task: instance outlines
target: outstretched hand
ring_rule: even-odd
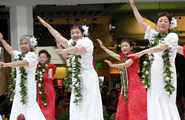
[[[3,36],[0,32],[0,41],[2,41],[3,40]]]
[[[113,64],[108,60],[104,60],[111,68]]]
[[[55,49],[55,53],[60,54],[67,53],[65,51],[67,50],[64,49]]]
[[[130,6],[133,7],[135,5],[133,0],[130,0]]]
[[[133,57],[138,58],[142,56],[143,54],[140,52],[137,53],[128,55],[128,57]]]
[[[46,27],[48,26],[46,25],[50,25],[40,17],[38,15],[37,17],[42,24]]]
[[[98,43],[99,43],[101,48],[104,46],[101,40],[99,39],[97,39]]]
[[[157,27],[158,26],[154,26],[154,29],[157,31],[159,31]]]
[[[0,67],[4,67],[2,68],[7,67],[7,63],[1,62],[0,63]]]

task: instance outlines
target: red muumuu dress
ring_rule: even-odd
[[[133,64],[130,66],[125,69],[127,69],[128,83],[128,101],[127,105],[125,102],[125,98],[121,96],[123,95],[120,92],[119,100],[117,108],[116,119],[114,120],[147,120],[147,93],[144,87],[143,86],[142,81],[141,83],[140,78],[138,75],[138,64],[139,58],[131,57],[127,57],[127,61],[128,59],[132,59],[133,60]],[[122,60],[122,58],[124,55],[122,52],[120,55],[120,59]],[[134,54],[133,52],[129,54]]]
[[[47,120],[55,120],[55,97],[56,95],[55,90],[53,86],[53,79],[49,79],[48,76],[48,72],[51,67],[53,70],[53,74],[51,75],[54,75],[56,70],[56,66],[54,64],[50,63],[46,68],[46,70],[44,74],[43,75],[43,80],[44,90],[46,94],[47,105],[44,105],[41,99],[41,96],[39,92],[39,88],[37,84],[37,101],[40,107],[40,108],[46,119]],[[37,64],[37,68],[38,66],[40,62]],[[38,76],[37,80],[38,82],[39,74]]]

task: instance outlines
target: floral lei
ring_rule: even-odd
[[[120,75],[121,83],[122,91],[121,94],[122,92],[122,97],[125,97],[125,103],[128,103],[128,76],[126,67],[120,69],[121,73]],[[130,52],[126,54],[121,58],[121,62],[124,63],[128,60],[127,59],[128,54],[132,53]],[[123,54],[122,52],[121,54]]]
[[[26,100],[28,99],[27,96],[27,89],[26,84],[27,78],[26,67],[19,67],[21,80],[19,85],[21,89],[19,92],[20,92],[21,96],[21,101],[23,105],[26,105],[28,101]],[[16,68],[14,67],[15,68],[11,68],[11,71],[13,72],[10,73],[11,77],[9,80],[8,92],[8,96],[11,98],[9,99],[13,101],[15,93],[16,77]],[[34,38],[34,37],[30,35],[30,40],[27,40],[31,43],[29,44],[33,47],[28,51],[33,52],[34,52],[36,47],[36,42],[37,44],[36,38]],[[28,52],[26,53],[20,52],[22,53],[18,54],[18,59],[14,59],[14,63],[16,61],[22,61],[25,56]]]
[[[66,61],[67,65],[66,71],[66,75],[64,79],[64,85],[69,89],[71,89],[71,87],[73,84],[74,89],[73,87],[74,90],[73,91],[75,96],[75,100],[72,102],[76,103],[77,106],[82,99],[81,88],[81,62],[80,64],[79,60],[81,57],[80,55],[72,54],[70,54]],[[76,44],[76,42],[74,42],[73,41],[72,46],[75,46]],[[72,77],[73,77],[75,82],[72,84]],[[72,74],[73,72],[73,76]]]
[[[35,76],[37,84],[39,88],[39,92],[41,95],[41,99],[44,105],[47,105],[47,101],[45,95],[46,94],[44,90],[43,79],[43,75],[45,72],[47,67],[50,63],[50,60],[48,60],[43,66],[39,61],[39,65],[37,67],[36,74],[36,78]],[[38,78],[39,81],[37,81]]]
[[[173,86],[171,82],[172,82],[172,73],[174,73],[170,70],[170,66],[171,68],[172,66],[170,62],[171,50],[170,52],[168,48],[167,50],[163,51],[163,55],[162,55],[164,72],[163,74],[164,76],[164,80],[166,84],[164,87],[165,88],[168,95],[170,97],[171,94],[172,96],[172,92],[175,91],[175,87]],[[151,82],[149,78],[149,73],[150,67],[153,61],[153,54],[147,54],[145,57],[145,61],[143,63],[142,74],[143,74],[141,78],[141,82],[143,83],[145,88],[149,88],[150,86],[150,82]],[[160,44],[159,40],[164,41],[165,37],[166,39],[166,35],[165,33],[163,38],[162,39],[159,32],[157,32],[153,37],[153,38],[150,42],[148,46],[149,47],[153,47]],[[169,33],[173,31],[173,27],[174,29],[177,25],[177,20],[173,17],[171,21]]]
[[[162,55],[164,72],[163,71],[164,79],[164,80],[166,84],[164,87],[165,88],[167,93],[169,96],[169,98],[171,94],[172,96],[172,92],[175,91],[175,87],[171,84],[173,78],[172,75],[173,72],[170,70],[170,66],[171,68],[172,66],[170,62],[171,51],[168,49],[164,51],[163,50],[163,55]],[[144,85],[145,88],[149,88],[150,86],[150,82],[151,82],[149,78],[150,74],[149,73],[150,67],[154,59],[153,58],[153,54],[147,54],[145,57],[145,59],[143,63],[143,67],[141,72],[142,72],[143,76],[142,74],[141,80]],[[164,37],[160,39],[160,34],[158,31],[154,36],[153,38],[155,39],[151,40],[148,46],[149,47],[153,47],[157,45],[159,45],[159,40],[164,41],[165,37],[166,39],[166,34],[164,34]]]

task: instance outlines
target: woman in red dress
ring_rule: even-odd
[[[56,66],[50,62],[51,57],[47,50],[42,50],[40,51],[39,52],[39,58],[40,60],[37,65],[36,75],[37,81],[37,101],[46,119],[47,120],[55,120],[55,96],[56,94],[53,85],[53,77],[55,73],[56,69]]]
[[[114,120],[147,120],[147,94],[145,89],[142,84],[138,75],[138,64],[139,58],[129,57],[127,56],[135,53],[130,51],[134,48],[134,44],[128,39],[123,39],[120,43],[121,47],[121,51],[120,55],[113,52],[105,47],[99,39],[96,40],[99,42],[101,48],[105,50],[104,51],[114,58],[118,60],[121,60],[122,63],[118,64],[112,64],[110,61],[106,60],[104,61],[111,67],[121,68],[121,90],[119,98],[119,100],[117,108],[116,119]]]

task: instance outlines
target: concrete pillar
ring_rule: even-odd
[[[24,35],[28,34],[29,35],[33,35],[33,13],[32,6],[29,6],[21,5],[19,6],[10,6],[10,37],[11,45],[14,49],[19,51],[21,50],[19,45],[20,41],[20,38]]]

